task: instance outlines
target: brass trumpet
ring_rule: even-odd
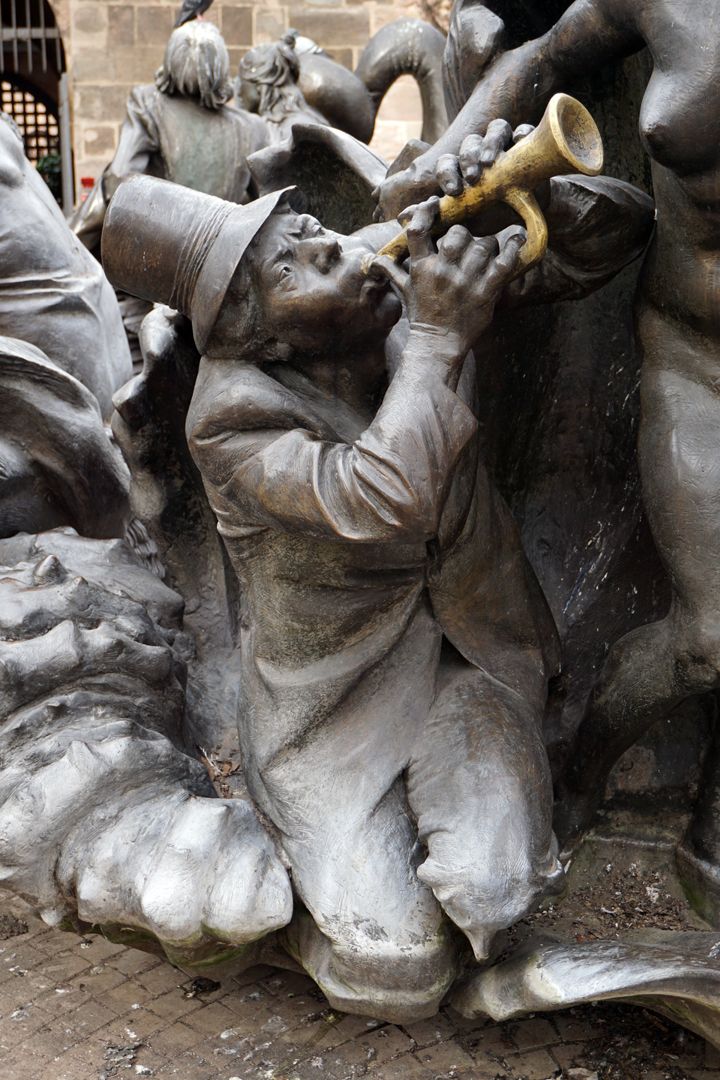
[[[591,176],[598,175],[602,171],[604,156],[602,138],[592,116],[580,102],[568,95],[560,93],[552,97],[540,123],[532,133],[500,156],[494,164],[483,172],[477,184],[468,187],[458,196],[447,195],[440,199],[440,211],[437,234],[445,233],[453,224],[465,221],[492,203],[505,202],[522,218],[527,232],[527,240],[521,251],[519,264],[514,276],[518,276],[537,263],[545,255],[548,239],[547,225],[533,192],[544,181],[556,175],[579,173]],[[404,228],[376,254],[400,262],[408,255],[407,234]]]

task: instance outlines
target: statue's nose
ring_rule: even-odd
[[[339,260],[342,250],[338,241],[329,237],[317,236],[303,241],[304,255],[323,273],[327,273]]]

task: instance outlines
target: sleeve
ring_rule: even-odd
[[[549,246],[545,257],[539,264],[509,286],[503,297],[503,307],[509,307],[580,298],[601,287],[644,252],[654,226],[655,213],[652,199],[633,185],[606,177],[567,176],[553,178],[550,184],[550,201],[545,211],[549,232]]]
[[[117,150],[106,174],[105,191],[107,198],[111,196],[120,179],[131,173],[141,173],[146,172],[151,156],[159,150],[159,136],[156,123],[142,93],[147,87],[136,87],[128,98],[126,119],[121,130]]]
[[[231,401],[224,386],[213,395],[195,394],[189,417],[190,449],[206,484],[223,536],[243,535],[249,527],[270,527],[328,538],[360,542],[428,540],[434,536],[458,456],[478,427],[474,415],[427,361],[413,354],[410,346],[373,422],[353,444],[325,441],[307,429],[279,423],[276,415],[274,427],[263,426],[263,414]]]

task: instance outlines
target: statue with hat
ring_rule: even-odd
[[[525,235],[517,228],[477,239],[460,226],[434,244],[435,201],[416,208],[410,221],[410,273],[380,262],[369,275],[364,268],[394,227],[374,224],[347,236],[329,232],[315,219],[294,209],[298,192],[283,188],[242,207],[148,177],[133,177],[121,184],[108,210],[103,237],[103,261],[115,286],[173,309],[190,319],[200,361],[186,423],[188,442],[240,590],[235,615],[238,730],[247,787],[290,871],[299,906],[276,940],[314,977],[335,1008],[398,1020],[432,1014],[460,970],[464,951],[452,925],[460,929],[478,961],[488,960],[496,934],[564,887],[553,834],[550,774],[541,729],[557,658],[553,621],[521,549],[515,524],[486,470],[472,404],[482,387],[471,349],[480,350],[496,304],[526,303],[569,290],[575,259],[575,296],[588,291],[641,251],[653,219],[651,202],[627,185],[571,179],[552,183],[546,212],[556,228],[557,250],[524,280],[511,283]],[[612,251],[588,230],[573,237],[572,216],[591,213],[599,226],[620,224]]]

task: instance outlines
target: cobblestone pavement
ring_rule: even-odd
[[[84,939],[47,928],[11,901],[0,905],[0,1080],[96,1080],[140,1076],[175,1077],[181,1080],[353,1080],[364,1075],[370,1080],[546,1080],[720,1080],[720,1056],[695,1037],[640,1009],[599,1006],[501,1024],[465,1021],[448,1011],[429,1021],[395,1027],[333,1012],[307,977],[260,966],[194,993],[191,980],[158,958],[111,943],[99,936]]]

